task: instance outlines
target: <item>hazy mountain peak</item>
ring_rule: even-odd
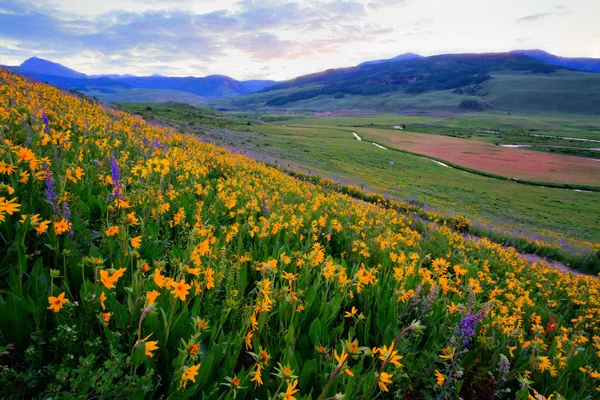
[[[578,58],[563,57],[552,54],[540,49],[533,49],[529,50],[515,50],[510,53],[522,54],[545,62],[552,65],[570,68],[583,71],[594,72],[600,72],[600,59],[594,58],[590,58],[576,57]]]
[[[20,66],[21,69],[45,75],[51,75],[70,78],[87,78],[86,74],[81,73],[57,63],[44,59],[36,57],[31,57],[23,62]]]
[[[411,52],[407,52],[394,57],[389,59],[384,59],[362,62],[364,63],[359,64],[359,66],[371,65],[375,65],[383,63],[392,62],[403,61],[418,58],[422,58],[423,56]]]

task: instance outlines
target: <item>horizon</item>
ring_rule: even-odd
[[[0,7],[0,25],[6,27],[0,34],[0,64],[17,65],[32,57],[43,58],[89,75],[110,74],[148,76],[155,74],[174,77],[224,75],[240,80],[265,79],[280,81],[330,69],[357,65],[361,62],[391,58],[409,51],[423,56],[464,53],[499,53],[522,49],[540,49],[559,56],[600,58],[600,35],[592,16],[600,14],[600,4],[587,0],[577,0],[566,5],[538,0],[525,4],[512,0],[513,6],[503,7],[491,1],[479,2],[464,0],[451,4],[428,0],[417,2],[410,0],[290,1],[226,1],[186,2],[182,0],[121,0],[88,1],[84,4],[63,0],[38,0],[34,5],[18,0],[7,0]],[[493,13],[495,19],[486,18]]]
[[[287,80],[292,80],[301,77],[302,75],[282,80],[275,80],[267,78],[251,78],[238,79],[235,77],[218,73],[206,75],[166,75],[155,73],[151,73],[147,75],[120,74],[118,73],[107,73],[91,74],[72,68],[68,65],[55,62],[57,61],[36,56],[31,56],[16,65],[9,65],[0,63],[0,66],[14,67],[19,66],[23,63],[31,59],[38,59],[54,63],[85,74],[90,77],[101,76],[118,76],[123,77],[127,76],[136,77],[154,77],[177,78],[205,78],[211,76],[224,76],[242,82],[242,81],[261,80],[270,80],[278,82],[283,82]],[[424,56],[418,53],[409,52],[398,54],[389,58],[392,58],[407,54],[414,54],[423,57],[428,57],[458,54],[506,54],[515,51],[540,51],[552,55],[552,56],[563,57],[562,55],[554,54],[542,49],[514,49],[506,52],[492,52],[470,53],[443,53]],[[349,65],[328,69],[336,69],[351,68],[359,65],[361,63],[353,65]],[[360,63],[379,60],[380,59],[375,59],[373,60],[365,60]],[[567,58],[588,58],[584,57],[575,56]],[[323,71],[315,71],[307,74],[317,73]]]

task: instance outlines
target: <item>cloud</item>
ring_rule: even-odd
[[[564,15],[571,14],[571,11],[564,5],[559,5],[554,7],[554,12],[544,12],[526,16],[518,19],[516,23],[525,23],[534,22],[552,16]]]
[[[525,23],[537,21],[553,15],[553,13],[546,12],[544,13],[540,13],[526,16],[518,19],[517,22],[520,23]]]

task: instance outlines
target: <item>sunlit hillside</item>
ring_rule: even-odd
[[[600,282],[597,277],[561,272],[543,263],[529,264],[516,251],[488,241],[465,239],[461,217],[435,224],[404,213],[379,198],[351,187],[354,197],[292,177],[282,171],[183,134],[72,95],[45,84],[32,82],[5,70],[0,73],[0,398],[104,398],[303,399],[542,398],[596,399],[600,389]]]

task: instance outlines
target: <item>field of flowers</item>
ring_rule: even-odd
[[[153,397],[223,399],[404,399],[597,398],[600,394],[600,281],[594,277],[563,274],[543,264],[527,264],[516,252],[486,240],[470,241],[448,225],[417,225],[399,211],[377,202],[371,204],[295,178],[268,166],[202,142],[191,135],[177,133],[0,69],[0,398],[148,398]]]

